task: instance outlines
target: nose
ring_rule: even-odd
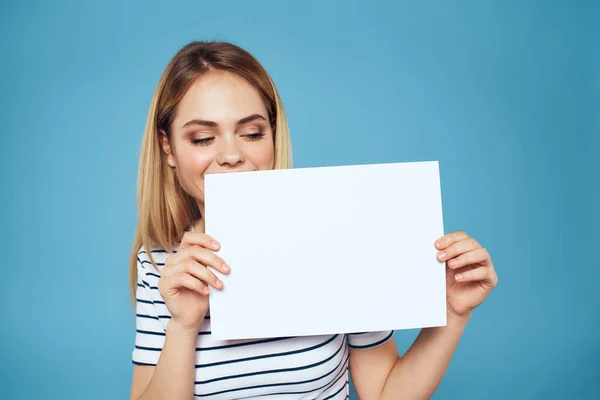
[[[220,166],[224,166],[228,165],[234,167],[238,165],[243,163],[245,159],[243,152],[238,148],[235,138],[229,138],[221,143],[222,145],[217,156],[217,162]]]

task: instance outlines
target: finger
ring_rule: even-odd
[[[211,286],[215,287],[217,289],[222,289],[223,285],[224,285],[222,281],[218,279],[216,275],[211,271],[203,265],[193,260],[189,260],[171,268],[171,275],[187,274],[191,275],[196,278]]]
[[[209,293],[209,289],[205,283],[189,274],[181,273],[176,275],[169,277],[164,283],[166,290],[177,290],[181,288],[185,288],[193,291],[203,295],[207,295]]]
[[[471,238],[467,238],[456,243],[444,250],[438,252],[437,256],[439,261],[446,261],[457,257],[463,254],[481,247],[475,239]]]
[[[223,273],[227,274],[230,272],[230,268],[223,259],[212,252],[206,249],[195,246],[193,251],[190,252],[190,256],[205,266],[209,266]]]
[[[466,239],[470,237],[463,231],[457,231],[452,233],[447,234],[436,240],[435,245],[437,249],[442,250],[447,248],[457,242]]]
[[[200,246],[214,251],[218,251],[221,246],[219,242],[210,236],[206,234],[198,232],[186,232],[183,237],[179,247],[180,250],[187,248],[194,245]]]
[[[487,250],[483,248],[479,248],[463,254],[458,257],[452,259],[447,262],[448,268],[455,269],[470,265],[484,262],[490,258],[489,254]]]
[[[455,275],[455,280],[459,282],[487,281],[491,283],[491,276],[489,268],[485,267],[481,267],[472,269]]]
[[[499,277],[498,277],[497,273],[493,267],[491,270],[491,274],[492,276],[490,280],[491,282],[492,288],[495,288],[497,285],[499,281]]]
[[[186,262],[187,259],[194,259],[204,265],[209,266],[225,274],[229,274],[231,269],[229,265],[227,265],[223,259],[205,248],[198,245],[192,245],[169,257],[165,263],[165,267],[168,267]]]

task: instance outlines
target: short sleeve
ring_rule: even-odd
[[[155,274],[150,262],[145,256],[145,252],[141,251],[138,255],[138,263],[137,268],[138,274],[136,296],[136,326],[135,345],[132,355],[133,364],[140,365],[157,365],[160,354],[164,345],[166,332],[159,318],[158,305],[165,303],[158,299],[157,280],[159,275]]]
[[[372,332],[352,333],[348,334],[348,341],[350,348],[361,349],[373,348],[383,344],[390,340],[393,336],[394,330],[390,331],[380,331]]]

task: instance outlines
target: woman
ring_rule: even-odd
[[[428,398],[432,395],[442,378],[473,308],[477,307],[496,284],[498,279],[487,251],[462,231],[445,235],[436,244],[439,262],[447,262],[448,326],[423,329],[407,353],[399,358],[392,331],[254,340],[216,341],[211,339],[208,292],[222,289],[223,284],[210,269],[229,275],[235,266],[230,267],[218,256],[219,242],[204,232],[204,203],[203,178],[205,174],[287,168],[291,167],[290,137],[283,107],[274,83],[256,59],[239,47],[223,42],[193,42],[182,48],[170,62],[159,82],[150,108],[141,151],[138,190],[139,219],[130,265],[132,295],[136,297],[136,344],[133,354],[134,367],[131,399],[190,399],[195,397],[213,399],[257,398],[265,395],[269,398],[346,399],[348,395],[348,376],[350,372],[360,399]]]

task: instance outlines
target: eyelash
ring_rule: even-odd
[[[252,133],[245,136],[248,137],[250,141],[256,141],[262,139],[265,135],[262,131],[258,131],[260,132]]]
[[[203,146],[208,146],[214,139],[214,137],[208,137],[210,138],[195,139],[191,140],[192,144]],[[250,141],[257,141],[263,138],[265,135],[262,131],[258,131],[260,132],[252,133],[245,135]]]
[[[192,144],[197,145],[205,146],[210,144],[213,140],[214,138],[210,138],[195,139],[191,140]]]

